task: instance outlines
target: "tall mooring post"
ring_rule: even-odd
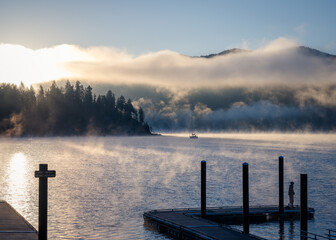
[[[206,217],[206,161],[204,160],[202,161],[201,162],[201,217]]]
[[[40,179],[39,180],[39,214],[38,235],[38,239],[41,240],[47,240],[47,215],[48,203],[48,182],[47,178],[50,177],[55,177],[56,175],[56,171],[52,170],[48,170],[48,165],[46,164],[40,164],[39,167],[39,171],[35,171],[35,177]]]
[[[249,189],[248,170],[248,163],[243,163],[242,166],[243,166],[242,170],[243,170],[243,208],[243,230],[245,233],[249,233]]]
[[[300,237],[301,240],[305,240],[307,239],[308,223],[308,193],[307,174],[301,174],[300,177],[300,234],[301,232]]]
[[[279,156],[279,218],[281,221],[284,217],[284,160],[283,156]]]

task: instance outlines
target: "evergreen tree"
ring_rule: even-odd
[[[113,109],[115,108],[115,95],[111,92],[113,91],[109,90],[106,95],[106,99],[108,107],[108,108]]]
[[[37,96],[37,102],[40,103],[45,101],[45,95],[44,91],[43,86],[40,85],[39,90]]]
[[[90,84],[86,89],[85,87],[84,95],[84,99],[83,101],[86,106],[88,106],[92,104],[93,102],[92,87],[91,89]]]
[[[122,112],[123,112],[125,108],[125,104],[126,102],[124,96],[120,96],[117,100],[116,106],[119,111]]]
[[[125,112],[125,116],[129,118],[133,118],[133,116],[135,112],[135,110],[130,99],[128,99],[128,100],[125,104],[125,108],[124,106]]]
[[[139,121],[142,125],[144,122],[144,113],[142,108],[140,106],[139,113]]]

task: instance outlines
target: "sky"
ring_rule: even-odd
[[[247,0],[217,1],[213,0],[207,1],[191,0],[179,1],[175,0],[169,1],[146,0],[142,1],[82,0],[35,1],[17,0],[0,0],[0,43],[15,44],[32,49],[47,48],[64,44],[71,44],[83,47],[100,46],[106,46],[120,49],[137,56],[150,52],[169,50],[191,56],[197,56],[215,53],[234,47],[256,49],[268,42],[281,37],[295,39],[299,44],[336,54],[336,1],[332,0],[317,1],[313,0],[285,0],[281,1],[263,0],[253,1]]]
[[[68,1],[0,0],[0,82],[8,82],[18,84],[22,82],[27,85],[61,79],[96,81],[108,83],[147,84],[169,87],[174,86],[199,86],[206,81],[215,84],[234,84],[257,83],[291,81],[298,82],[306,81],[310,83],[316,80],[334,82],[335,65],[325,67],[324,63],[305,60],[294,54],[278,54],[276,50],[303,45],[336,55],[336,1],[313,1],[309,0],[299,1],[244,0],[234,1],[200,1],[196,0],[176,1],[159,1],[155,0],[141,1],[96,1],[78,0]],[[191,59],[185,56],[198,56],[216,53],[233,48],[253,50],[253,54],[243,55],[212,60],[204,59]],[[304,64],[296,65],[298,58]]]
[[[187,127],[192,115],[198,119],[200,126],[211,126],[215,129],[222,128],[221,124],[241,122],[240,126],[254,121],[258,124],[261,116],[268,121],[278,124],[277,118],[293,120],[279,124],[279,129],[304,128],[330,129],[330,122],[335,122],[336,84],[336,61],[303,53],[294,47],[305,46],[336,55],[336,0],[285,0],[281,1],[265,0],[203,0],[172,0],[168,1],[152,0],[135,1],[89,0],[62,0],[54,1],[0,0],[0,83],[12,83],[38,87],[40,83],[56,80],[79,81],[96,89],[100,86],[102,93],[112,86],[116,89],[124,87],[125,91],[116,92],[132,99],[134,104],[144,108],[148,119],[157,129],[178,126]],[[232,48],[252,50],[213,58],[194,58],[190,57],[217,53]],[[320,119],[317,124],[309,122],[302,124],[302,119]]]

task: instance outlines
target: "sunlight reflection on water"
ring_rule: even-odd
[[[27,182],[27,169],[26,165],[27,163],[27,159],[24,154],[21,152],[19,153],[15,153],[10,159],[9,166],[6,172],[7,172],[8,176],[6,177],[8,180],[8,186],[10,186],[8,189],[9,193],[8,194],[12,196],[20,196],[17,198],[12,200],[16,201],[26,196],[26,190],[28,189]],[[19,202],[15,202],[16,205]]]
[[[57,177],[49,180],[49,239],[166,239],[166,237],[145,228],[143,224],[142,212],[153,209],[185,207],[199,207],[200,175],[200,160],[207,160],[208,200],[209,206],[222,206],[241,205],[241,163],[250,162],[250,205],[277,204],[277,156],[285,155],[285,188],[290,181],[294,181],[296,189],[295,200],[298,204],[299,182],[299,173],[308,173],[309,185],[309,205],[316,208],[316,218],[308,223],[311,231],[325,233],[324,228],[335,228],[334,220],[336,205],[334,198],[336,193],[335,160],[335,149],[336,135],[291,135],[286,138],[282,135],[257,134],[233,135],[229,136],[201,136],[196,140],[191,140],[187,137],[164,136],[160,137],[89,137],[14,139],[0,139],[0,157],[2,164],[0,170],[0,179],[3,187],[0,192],[0,198],[7,200],[37,228],[37,192],[38,180],[34,178],[34,171],[38,169],[38,163],[49,163],[49,169],[56,170]],[[279,227],[277,223],[265,223],[251,226],[251,233],[271,239],[279,239]],[[297,239],[299,228],[298,222],[291,223],[287,222],[285,226],[285,235],[289,239]]]

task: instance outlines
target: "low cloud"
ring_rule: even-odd
[[[225,129],[268,130],[272,129],[283,130],[318,130],[327,131],[336,129],[336,61],[334,57],[306,48],[300,48],[294,39],[280,38],[263,45],[254,51],[244,51],[208,58],[187,56],[168,50],[146,53],[139,56],[130,55],[127,51],[108,47],[95,47],[83,48],[72,45],[63,45],[35,51],[18,46],[0,44],[0,82],[19,82],[27,77],[31,79],[29,83],[61,79],[80,80],[85,84],[90,84],[96,93],[105,94],[108,89],[133,100],[135,106],[142,107],[146,114],[146,120],[153,126],[154,130],[182,130],[195,128],[204,130]],[[33,82],[34,77],[39,80]]]
[[[161,86],[173,88],[183,88],[187,89],[208,86],[226,86],[276,84],[314,84],[329,83],[335,81],[336,75],[336,71],[335,64],[327,64],[321,59],[314,57],[308,57],[298,51],[296,47],[297,43],[291,39],[280,38],[254,51],[244,52],[215,57],[210,59],[202,58],[193,58],[174,52],[167,50],[154,53],[149,53],[136,57],[130,56],[123,52],[106,52],[99,57],[96,53],[101,52],[101,48],[92,48],[87,51],[96,56],[97,61],[82,61],[72,62],[67,64],[68,70],[73,73],[77,78],[92,81],[97,81],[118,84],[147,84],[155,86]],[[114,61],[109,61],[109,59],[114,59]]]
[[[319,84],[335,82],[336,74],[335,62],[327,65],[324,60],[316,57],[308,57],[300,52],[295,48],[298,44],[294,39],[280,38],[266,44],[255,50],[215,57],[210,59],[206,58],[190,57],[168,50],[146,53],[139,56],[130,55],[126,50],[116,49],[112,47],[92,47],[84,48],[73,45],[61,45],[50,48],[32,50],[18,45],[0,44],[0,82],[13,82],[26,81],[28,84],[59,79],[83,80],[93,83],[126,84],[144,84],[159,87],[165,87],[177,89],[192,89],[200,87],[236,86],[240,85],[289,84]]]
[[[190,92],[180,99],[175,99],[165,96],[166,101],[152,99],[144,97],[134,101],[137,106],[142,106],[146,114],[146,119],[152,126],[155,131],[190,131],[194,130],[205,131],[218,131],[222,130],[231,131],[325,131],[336,131],[336,84],[322,87],[297,87],[277,86],[260,88],[238,87],[224,87],[216,89],[197,89]]]

